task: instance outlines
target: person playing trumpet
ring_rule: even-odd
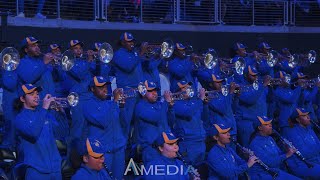
[[[290,116],[296,107],[301,93],[301,86],[293,87],[293,88],[285,81],[286,74],[284,71],[280,71],[275,74],[275,78],[277,78],[281,79],[282,83],[278,86],[275,87],[274,92],[276,104],[278,115],[278,121],[280,129],[282,134],[286,132],[289,127],[289,123],[288,118],[289,120]],[[301,83],[301,81],[298,82]]]
[[[236,88],[239,88],[239,85],[238,85],[233,82],[230,84],[230,88],[228,89],[228,94],[226,95],[223,94],[222,89],[223,84],[224,80],[219,74],[212,74],[212,87],[213,91],[217,91],[216,96],[216,98],[210,99],[208,105],[209,109],[208,122],[210,123],[206,123],[207,130],[211,129],[212,124],[221,122],[231,127],[230,134],[232,137],[236,137],[237,133],[237,128],[235,119],[233,113],[232,106],[234,93]]]
[[[18,75],[19,80],[19,84],[32,84],[43,87],[43,91],[39,94],[42,99],[46,94],[50,94],[54,95],[55,91],[54,83],[50,71],[46,65],[50,63],[53,59],[53,56],[49,54],[45,54],[42,59],[42,55],[39,45],[40,41],[33,37],[29,36],[24,38],[20,43],[21,51],[24,56],[21,60],[19,65],[16,71]]]
[[[94,76],[90,84],[90,89],[93,94],[90,99],[83,106],[83,112],[86,122],[86,132],[89,137],[94,137],[106,146],[104,155],[106,164],[114,174],[115,179],[122,179],[123,174],[125,166],[125,152],[126,140],[124,132],[121,126],[124,122],[121,122],[120,115],[120,111],[123,111],[123,108],[119,108],[117,104],[120,97],[121,91],[120,89],[115,89],[113,93],[114,97],[113,101],[107,100],[108,94],[108,90],[107,86],[111,84],[107,79],[101,76]]]
[[[16,108],[21,111],[17,116],[14,122],[17,136],[19,141],[19,158],[29,167],[26,169],[25,180],[46,179],[62,179],[61,174],[61,158],[55,142],[55,137],[69,132],[69,129],[63,125],[67,122],[63,109],[59,108],[59,112],[54,111],[50,111],[51,104],[55,101],[55,97],[53,97],[49,94],[45,95],[42,103],[42,107],[39,106],[39,94],[43,88],[30,84],[25,84],[20,86],[18,91],[19,97],[16,102]]]
[[[153,143],[161,132],[170,130],[169,125],[173,123],[175,117],[173,107],[173,102],[170,96],[170,91],[165,91],[164,97],[165,101],[163,102],[157,101],[158,97],[157,90],[157,86],[154,82],[150,82],[146,80],[144,83],[147,91],[140,102],[137,105],[135,111],[135,128],[134,134],[137,141],[137,147],[141,150],[142,154],[142,159],[145,164],[154,159],[153,158],[159,154],[152,146]]]
[[[193,76],[193,64],[194,64],[190,59],[190,57],[187,57],[185,51],[186,47],[181,43],[176,43],[175,46],[174,55],[174,59],[170,61],[169,62],[168,69],[170,78],[170,82],[171,86],[170,89],[173,93],[180,89],[177,85],[178,82],[183,80],[188,82],[192,82],[192,87],[194,90],[196,86],[194,77]]]
[[[182,94],[182,99],[175,101],[173,107],[175,115],[175,120],[172,126],[172,131],[177,137],[185,139],[179,143],[181,155],[183,155],[187,163],[194,165],[199,163],[204,160],[206,147],[205,142],[206,133],[202,122],[207,120],[206,115],[207,111],[206,110],[207,102],[205,99],[205,88],[200,89],[199,93],[199,97],[195,98],[190,97],[188,93],[188,89],[192,88],[192,82],[178,81],[177,85],[179,88],[178,93]]]
[[[254,130],[252,125],[254,120],[255,120],[256,116],[260,114],[267,115],[267,105],[266,100],[268,91],[268,87],[267,87],[270,82],[270,77],[266,76],[263,83],[258,83],[259,85],[258,90],[255,90],[252,86],[258,79],[258,72],[255,67],[249,65],[249,66],[245,68],[245,82],[239,85],[244,86],[250,85],[247,92],[242,92],[238,97],[237,95],[235,100],[236,102],[234,110],[236,120],[237,124],[238,136],[239,143],[248,148],[250,136]]]

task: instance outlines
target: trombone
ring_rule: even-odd
[[[2,50],[0,54],[1,62],[1,66],[4,70],[9,71],[14,71],[18,66],[20,62],[20,56],[18,50],[12,47],[6,47],[6,48]]]
[[[285,79],[279,78],[272,78],[270,79],[270,83],[267,85],[272,86],[278,86],[283,84],[284,81],[286,84],[290,84],[291,82],[291,76],[290,74],[286,74],[284,78]]]

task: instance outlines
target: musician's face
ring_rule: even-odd
[[[28,94],[27,94],[24,96],[20,97],[20,99],[23,103],[24,104],[24,108],[29,109],[35,109],[39,104],[39,94],[37,90],[36,90],[32,92]]]
[[[51,52],[56,55],[60,55],[61,53],[61,52],[60,48],[55,48],[57,49],[52,49],[52,51]]]
[[[213,86],[214,90],[221,90],[222,84],[222,82],[213,82]]]
[[[231,137],[229,132],[225,133],[219,133],[219,134],[214,136],[214,139],[219,143],[217,144],[225,145],[230,143],[230,137]]]
[[[251,83],[258,79],[258,76],[256,75],[251,75],[249,72],[248,74],[248,79],[250,83],[251,81]]]
[[[263,48],[261,49],[262,53],[266,54],[271,50],[269,49]]]
[[[311,124],[310,117],[309,115],[302,115],[298,117],[297,120],[301,125],[306,127],[307,126]]]
[[[134,48],[134,41],[123,41],[121,42],[123,47],[129,51],[132,51]]]
[[[106,83],[105,85],[98,87],[100,86],[95,86],[91,88],[92,91],[94,95],[98,98],[102,100],[105,100],[107,97],[108,91]]]
[[[246,55],[246,49],[239,49],[238,51],[237,49],[237,54],[242,57],[245,57]]]
[[[78,45],[72,47],[71,49],[77,58],[78,58],[82,55],[83,51],[83,49],[80,44],[76,44]]]
[[[148,102],[153,103],[157,101],[158,97],[157,90],[155,89],[151,90],[148,90],[145,95],[145,99],[146,98]]]
[[[271,135],[272,133],[272,123],[265,125],[261,125],[257,128],[260,130],[260,134],[267,136]]]
[[[41,55],[40,47],[39,47],[38,43],[33,43],[35,44],[27,45],[27,47],[25,49],[25,53],[29,54],[27,55],[33,57],[37,57]]]
[[[99,171],[104,168],[104,165],[103,164],[105,159],[103,154],[101,157],[96,158],[92,156],[88,155],[84,155],[86,156],[83,156],[83,160],[86,165],[87,166],[91,169],[98,171]]]
[[[164,143],[163,147],[159,146],[159,149],[162,155],[168,158],[175,158],[177,155],[178,150],[179,152],[179,147],[177,143],[177,142],[170,144]]]
[[[177,57],[182,58],[184,58],[186,54],[185,50],[176,50],[175,52],[177,53],[175,53]]]
[[[181,87],[181,92],[186,92],[182,94],[184,100],[185,99],[189,99],[190,98],[188,92],[187,94],[187,90],[189,90],[191,88],[190,85],[188,85],[186,86],[182,88]]]

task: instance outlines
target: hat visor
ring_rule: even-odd
[[[167,140],[164,142],[167,144],[171,144],[176,143],[179,139],[180,138],[175,138],[177,139]]]
[[[232,128],[231,127],[229,128],[218,130],[219,133],[223,134],[229,132]]]
[[[300,116],[304,116],[310,114],[310,112],[303,112],[298,115]]]
[[[72,46],[70,44],[70,48],[73,47],[77,46],[75,45],[80,45],[82,48],[84,45],[84,43],[83,42],[79,42],[77,43]]]
[[[42,91],[42,87],[35,87],[34,89],[27,93],[25,94],[29,94],[35,91],[36,89],[37,92],[41,92]]]
[[[91,152],[93,153],[88,153],[89,155],[95,158],[99,158],[105,154],[103,153],[99,153]]]

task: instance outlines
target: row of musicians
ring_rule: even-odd
[[[134,129],[133,136],[142,154],[142,160],[146,165],[158,157],[159,153],[154,147],[154,142],[161,133],[171,131],[178,137],[182,139],[179,143],[180,148],[179,151],[184,157],[188,163],[194,165],[205,160],[205,154],[206,150],[205,139],[208,136],[218,140],[217,134],[212,133],[212,128],[216,128],[220,132],[230,138],[230,134],[235,139],[243,140],[243,136],[249,136],[248,143],[249,145],[251,134],[257,132],[257,114],[253,119],[235,121],[235,119],[225,118],[220,119],[218,114],[210,116],[210,107],[215,107],[215,102],[219,103],[225,108],[231,110],[231,95],[225,96],[221,95],[220,98],[215,98],[208,101],[205,97],[205,90],[201,89],[197,98],[188,98],[188,93],[183,93],[190,87],[190,83],[184,81],[178,82],[179,90],[185,98],[177,102],[172,101],[170,92],[165,92],[164,98],[164,102],[157,101],[158,97],[156,83],[146,81],[144,82],[147,92],[137,104],[134,115]],[[21,86],[19,93],[19,101],[22,109],[13,123],[19,138],[19,154],[25,163],[31,166],[32,176],[36,176],[34,169],[39,173],[43,173],[60,172],[59,156],[55,148],[54,140],[60,138],[68,138],[68,126],[63,108],[56,112],[49,110],[50,102],[55,100],[50,95],[46,95],[43,101],[42,108],[38,108],[39,104],[39,95],[41,88],[30,84],[26,84]],[[125,150],[127,139],[126,134],[125,118],[120,117],[126,113],[122,112],[126,109],[116,103],[120,97],[121,91],[117,88],[114,93],[114,101],[106,100],[108,93],[107,86],[110,82],[101,76],[95,77],[91,80],[90,87],[92,95],[86,102],[81,109],[83,115],[85,119],[84,137],[96,137],[100,142],[106,146],[105,155],[105,162],[116,178],[122,178],[125,166]],[[285,131],[280,132],[285,135],[294,130],[294,133],[290,134],[297,139],[298,131],[302,134],[300,140],[293,142],[306,157],[311,159],[319,154],[319,148],[310,148],[310,143],[315,147],[319,146],[319,141],[310,126],[309,112],[295,106],[290,115],[290,119],[295,119],[306,116],[309,123],[305,127],[295,126],[287,126]],[[258,119],[260,123],[272,122],[264,116]],[[221,131],[222,126],[216,124],[222,124],[228,127],[232,127],[232,129],[227,128],[227,132]],[[263,141],[260,145],[270,151],[270,148]],[[221,157],[214,154],[214,162],[220,162],[215,159]],[[222,79],[213,78],[221,85]],[[250,96],[254,96],[253,91],[246,96]],[[247,129],[244,131],[239,133],[240,128]],[[239,101],[241,96],[248,92],[245,92],[239,95]],[[229,141],[220,140],[225,143]],[[223,144],[216,143],[222,147]],[[231,88],[230,92],[235,92]],[[209,162],[211,156],[209,152]],[[51,165],[56,162],[55,166]],[[298,116],[294,115],[298,112]],[[77,149],[81,149],[78,145]],[[224,157],[224,161],[228,160]],[[218,113],[213,111],[211,113]],[[270,166],[273,167],[271,162]]]
[[[209,174],[211,179],[218,179],[222,178],[237,179],[240,174],[247,171],[252,179],[271,179],[275,177],[279,179],[290,178],[290,179],[307,178],[319,179],[320,175],[320,142],[310,124],[309,112],[302,108],[296,108],[291,115],[292,124],[283,135],[291,141],[292,145],[288,146],[286,154],[282,152],[271,135],[273,131],[272,124],[273,120],[265,116],[258,116],[253,120],[252,125],[255,130],[251,135],[249,146],[255,155],[249,153],[250,157],[247,163],[238,156],[229,144],[236,137],[232,137],[232,127],[225,122],[217,122],[206,129],[201,126],[205,123],[201,119],[201,111],[205,111],[206,105],[203,88],[200,92],[200,98],[172,104],[169,92],[165,92],[165,102],[157,102],[157,86],[151,82],[146,82],[147,92],[143,98],[138,104],[135,114],[137,120],[136,128],[138,142],[142,149],[143,162],[148,166],[155,165],[180,165],[180,161],[175,159],[177,152],[181,153],[188,164],[195,165],[205,160],[209,167]],[[19,88],[19,101],[21,109],[15,120],[15,126],[19,140],[19,155],[27,166],[26,179],[46,179],[50,177],[56,179],[61,179],[61,159],[54,140],[68,131],[65,125],[66,118],[63,109],[56,111],[50,110],[50,104],[56,99],[48,94],[43,99],[42,107],[39,107],[39,94],[43,88],[27,84]],[[115,101],[106,100],[107,86],[108,81],[102,77],[96,77],[92,80],[91,89],[94,95],[83,110],[87,121],[88,137],[96,139],[90,140],[86,138],[79,148],[82,156],[83,164],[74,177],[83,178],[100,178],[107,179],[108,175],[102,167],[105,162],[117,179],[123,177],[125,163],[124,156],[125,137],[121,127],[120,112],[124,108],[116,104],[119,97],[119,92],[115,92]],[[155,175],[149,179],[189,179],[185,176],[174,176],[167,174]],[[204,139],[206,135],[215,142],[206,159]],[[179,107],[179,103],[187,103],[191,101],[196,107],[187,109]],[[294,176],[281,169],[283,161],[287,161],[287,168]],[[181,92],[188,87],[188,83],[182,83]],[[180,137],[180,141],[171,133],[163,133],[172,131]],[[194,119],[191,113],[197,113],[198,118]],[[262,166],[262,161],[268,168]],[[300,156],[296,156],[299,149]],[[181,137],[181,130],[184,131]],[[303,155],[303,159],[299,159]]]

